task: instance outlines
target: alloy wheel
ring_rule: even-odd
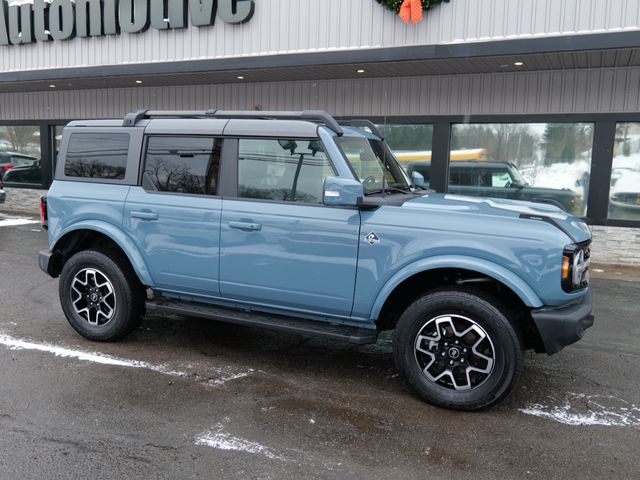
[[[419,331],[415,341],[415,358],[424,375],[433,382],[446,388],[458,391],[470,390],[479,386],[487,380],[493,371],[495,360],[495,351],[493,343],[487,332],[480,324],[469,318],[455,314],[437,316],[427,321]]]

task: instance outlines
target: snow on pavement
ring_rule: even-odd
[[[550,397],[548,404],[532,403],[518,410],[522,413],[551,420],[568,425],[577,426],[640,427],[640,407],[627,401],[611,395],[592,395],[569,393],[561,400]]]
[[[271,459],[284,460],[284,458],[275,454],[269,449],[263,445],[233,435],[225,431],[223,424],[217,424],[213,429],[198,436],[194,439],[194,444],[200,446],[205,446],[221,450],[242,452],[261,455]]]
[[[169,376],[185,378],[195,378],[199,383],[216,387],[221,386],[230,381],[246,377],[254,373],[254,369],[237,372],[217,368],[218,377],[214,378],[201,379],[197,374],[174,370],[165,365],[158,365],[136,360],[126,359],[115,357],[98,352],[90,352],[72,349],[61,346],[25,340],[0,333],[0,344],[11,350],[32,350],[52,354],[57,357],[70,358],[98,364],[131,368],[145,369]]]
[[[26,218],[6,218],[0,217],[0,227],[6,227],[19,226],[32,224],[41,223],[37,220]]]

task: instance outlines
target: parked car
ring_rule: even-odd
[[[450,163],[449,192],[455,194],[530,201],[540,203],[544,203],[556,206],[574,215],[584,216],[583,197],[571,189],[557,189],[531,186],[522,177],[516,166],[506,162],[484,161],[456,161]],[[412,162],[405,167],[410,176],[415,170],[426,178],[430,178],[431,162]]]
[[[591,235],[585,223],[552,205],[502,199],[485,199],[437,194],[412,184],[373,124],[362,131],[363,120],[340,124],[326,112],[138,112],[121,120],[72,122],[65,128],[55,178],[42,207],[43,224],[49,233],[49,249],[39,254],[39,265],[45,273],[58,278],[61,306],[73,329],[92,341],[118,341],[138,326],[145,311],[170,312],[359,344],[375,343],[380,331],[394,329],[393,353],[401,374],[425,400],[444,407],[472,410],[495,404],[509,392],[522,369],[524,348],[551,354],[580,339],[594,319],[588,277]]]
[[[38,158],[28,155],[18,153],[10,152],[0,152],[0,178],[7,172],[12,169],[21,166],[30,166],[35,162],[39,160]]]
[[[616,178],[610,190],[610,200],[609,213],[612,218],[636,220],[640,218],[640,172],[628,169],[617,169],[617,173]]]
[[[34,184],[42,184],[42,177],[41,164],[39,159],[37,159],[28,165],[16,166],[5,172],[4,177],[4,181],[7,183]]]

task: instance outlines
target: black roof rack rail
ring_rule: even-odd
[[[134,126],[147,115],[148,110],[138,110],[138,111],[127,114],[124,120],[123,125],[125,127],[130,127]]]
[[[209,115],[216,118],[239,119],[271,119],[292,120],[296,119],[322,123],[333,131],[339,136],[342,136],[344,132],[339,124],[332,115],[324,111],[317,110],[295,111],[224,111],[214,111]]]
[[[380,140],[384,140],[384,136],[375,124],[369,120],[365,119],[351,119],[347,120],[340,120],[339,124],[343,126],[348,126],[360,128],[364,127],[369,129],[372,133],[380,138]]]
[[[338,136],[342,136],[344,132],[335,118],[325,111],[311,110],[293,112],[285,111],[227,111],[217,110],[195,111],[161,111],[139,110],[127,115],[124,120],[124,126],[135,126],[141,119],[160,118],[209,118],[232,119],[271,119],[292,120],[297,119],[322,123],[335,132]]]

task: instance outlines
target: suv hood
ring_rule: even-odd
[[[428,208],[435,211],[448,212],[461,212],[482,215],[498,216],[525,219],[529,221],[545,221],[567,234],[576,244],[591,240],[591,233],[585,222],[581,219],[568,214],[558,207],[546,204],[515,200],[475,197],[434,193],[430,193],[405,202],[403,208]]]

